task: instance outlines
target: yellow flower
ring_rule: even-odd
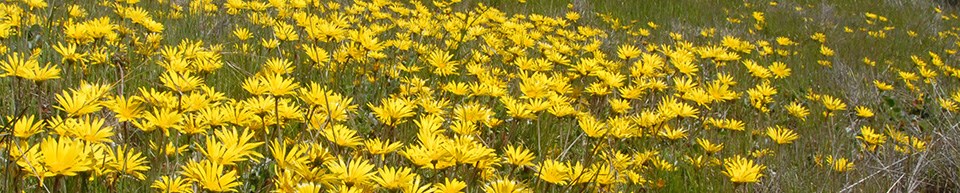
[[[68,10],[70,16],[76,18],[81,18],[86,16],[87,14],[86,10],[84,10],[81,6],[77,5],[72,5],[68,8],[69,12]]]
[[[697,155],[696,157],[692,157],[688,155],[684,155],[684,160],[692,165],[697,168],[702,168],[706,166],[710,166],[719,165],[719,159],[718,159],[714,157],[705,157],[702,155]]]
[[[778,45],[787,46],[795,45],[798,44],[790,39],[791,38],[781,36],[776,38],[776,41]]]
[[[306,193],[315,193],[326,192],[323,190],[325,190],[323,186],[321,184],[317,184],[312,182],[304,182],[306,183],[301,183],[296,185],[296,190],[291,192]]]
[[[527,149],[522,146],[516,147],[512,145],[508,145],[504,151],[504,161],[509,164],[519,167],[528,166],[533,166],[531,162],[537,157]]]
[[[114,112],[118,122],[125,122],[132,121],[140,117],[144,109],[140,106],[143,99],[138,96],[127,97],[123,96],[114,96],[112,99],[104,102],[103,105],[109,109]]]
[[[524,188],[522,184],[513,180],[505,179],[497,179],[499,180],[492,181],[488,183],[483,186],[483,191],[486,193],[518,193],[530,191]]]
[[[664,137],[671,140],[675,140],[688,137],[687,136],[687,129],[685,128],[673,128],[668,125],[664,124],[662,128],[660,128],[658,133],[657,134],[662,137]]]
[[[590,176],[593,171],[591,171],[585,168],[580,162],[576,162],[575,164],[569,165],[568,166],[569,170],[567,176],[571,177],[570,182],[569,180],[570,184],[578,184],[587,183],[593,181],[593,180]]]
[[[43,0],[25,0],[24,2],[29,6],[31,10],[36,9],[34,8],[39,9],[45,8],[49,5]]]
[[[869,151],[873,152],[878,147],[886,142],[886,136],[881,133],[877,133],[872,127],[864,125],[860,129],[860,134],[856,138],[863,142],[862,147]]]
[[[791,73],[791,69],[787,67],[785,63],[779,62],[774,62],[773,64],[768,67],[771,73],[772,72],[776,78],[780,79],[788,77]]]
[[[798,102],[794,101],[785,107],[790,115],[802,119],[800,120],[805,120],[805,117],[809,114],[809,110]]]
[[[729,177],[731,182],[736,183],[754,183],[758,182],[761,177],[763,177],[763,171],[766,167],[762,165],[755,164],[753,160],[749,160],[741,157],[738,155],[731,158],[724,159],[724,166],[725,170],[721,173]]]
[[[71,89],[69,90],[73,92],[64,91],[60,94],[56,95],[56,100],[59,105],[54,107],[67,113],[71,117],[75,117],[95,112],[101,109],[99,98],[102,96],[98,95],[94,95],[90,93],[83,93],[76,90]]]
[[[602,185],[610,185],[617,182],[619,176],[616,170],[608,164],[604,163],[594,163],[590,168],[584,176],[579,177],[588,179],[588,182],[593,182]],[[672,171],[673,165],[666,161],[662,160],[656,161],[656,160],[652,162],[654,166],[658,169],[665,171]]]
[[[178,102],[177,98],[171,92],[167,91],[158,91],[154,88],[146,89],[142,87],[138,89],[142,101],[150,105],[157,107],[178,107]],[[111,102],[107,102],[108,104]]]
[[[289,41],[295,41],[299,40],[299,37],[294,28],[294,26],[287,24],[284,22],[278,22],[273,27],[274,36],[278,39],[280,40]]]
[[[622,59],[627,60],[635,58],[641,54],[641,50],[634,46],[628,44],[624,44],[624,45],[619,46],[617,52],[618,56]]]
[[[196,116],[188,116],[182,123],[184,124],[177,131],[183,134],[191,135],[200,134],[206,134],[207,131],[211,126],[207,121],[205,117],[203,117],[199,114]]]
[[[778,126],[776,126],[771,128],[767,128],[766,134],[775,142],[778,144],[789,144],[793,141],[799,138],[799,136],[792,130]]]
[[[728,48],[736,51],[745,53],[749,53],[756,48],[756,46],[751,44],[750,42],[742,40],[739,38],[731,36],[724,36],[722,40],[721,41],[721,45]]]
[[[953,100],[941,98],[939,100],[938,98],[939,105],[943,108],[951,112],[956,112],[960,111],[960,105],[959,105]]]
[[[470,89],[468,85],[462,82],[451,81],[443,86],[443,90],[451,93],[456,95],[463,96],[470,94]]]
[[[193,76],[188,72],[180,73],[169,71],[160,76],[160,80],[163,85],[171,90],[176,91],[182,93],[191,91],[203,85],[203,80],[198,77]]]
[[[740,94],[735,91],[730,90],[731,84],[725,83],[722,81],[715,81],[707,86],[706,91],[713,103],[714,102],[723,102],[737,99]]]
[[[364,186],[369,185],[369,182],[374,178],[375,174],[373,171],[374,165],[369,163],[367,160],[359,159],[354,159],[346,162],[341,158],[336,161],[332,161],[325,164],[334,176],[348,186]]]
[[[219,140],[214,140],[214,137],[207,137],[205,143],[205,148],[200,150],[207,158],[210,161],[218,165],[234,165],[239,162],[250,160],[257,161],[257,158],[263,158],[263,155],[257,152],[256,148],[262,145],[264,142],[251,142],[254,136],[250,129],[243,129],[243,133],[239,133],[235,128],[225,129],[216,130],[215,136]]]
[[[133,125],[142,130],[146,132],[149,132],[159,128],[165,133],[165,134],[169,132],[168,129],[177,129],[182,126],[178,124],[183,120],[183,115],[179,113],[172,109],[164,108],[154,108],[153,110],[145,114],[142,121],[137,121],[133,122]]]
[[[88,154],[88,150],[83,142],[65,137],[60,137],[58,141],[52,137],[47,137],[40,145],[40,153],[42,154],[44,169],[46,171],[43,175],[48,177],[61,175],[64,176],[74,176],[81,172],[91,170],[92,160],[89,159]]]
[[[381,186],[389,190],[395,190],[403,188],[408,185],[415,181],[413,180],[418,177],[418,173],[412,172],[410,168],[402,167],[398,167],[386,166],[377,170],[377,176],[373,176],[372,180]]]
[[[699,110],[694,107],[682,102],[671,96],[665,96],[658,104],[657,109],[665,118],[670,119],[678,117],[698,118]]]
[[[275,75],[286,75],[293,72],[294,68],[293,63],[289,60],[285,58],[272,57],[266,61],[263,65],[262,69],[260,71],[257,75],[261,76],[261,78],[269,78]]]
[[[168,176],[162,176],[151,184],[151,188],[154,188],[160,190],[160,192],[173,193],[188,193],[192,192],[191,184],[182,178],[176,176],[172,177]]]
[[[270,145],[270,149],[272,156],[276,161],[276,167],[289,170],[297,170],[306,169],[305,167],[309,160],[309,157],[305,155],[307,154],[309,149],[303,148],[299,145],[295,145],[291,148],[288,148],[286,143],[282,143],[277,141],[272,141]]]
[[[824,43],[826,40],[826,36],[824,34],[820,32],[817,32],[810,36],[810,38],[817,41],[821,43]]]
[[[422,118],[419,122],[420,129],[417,135],[419,142],[418,144],[408,146],[399,153],[421,168],[436,169],[442,169],[455,165],[455,160],[451,157],[451,153],[445,149],[452,145],[453,141],[445,136],[440,134],[440,124],[443,119],[439,117],[435,118],[427,118],[430,117],[437,117],[435,116],[429,116]],[[429,122],[437,122],[436,124],[428,123]],[[439,122],[435,120],[439,118]]]
[[[544,160],[538,167],[538,175],[540,179],[553,184],[562,185],[566,185],[571,178],[567,175],[569,172],[569,167],[565,164],[561,162],[553,160]]]
[[[46,124],[42,121],[37,121],[34,115],[29,115],[31,116],[21,117],[17,119],[13,117],[7,117],[7,120],[12,121],[17,121],[13,123],[13,133],[15,137],[24,138],[28,138],[33,135],[42,132]]]
[[[411,117],[416,114],[412,111],[417,107],[408,103],[408,102],[401,99],[392,98],[388,99],[385,98],[381,100],[381,106],[374,106],[371,104],[367,105],[373,110],[376,115],[378,120],[383,123],[390,126],[396,126],[401,123],[403,123],[405,118]]]
[[[762,66],[751,60],[746,60],[742,62],[749,72],[750,72],[751,76],[762,79],[766,79],[772,77],[772,73],[769,68],[766,68]]]
[[[156,144],[152,141],[150,141],[149,144],[150,149],[157,151],[166,156],[168,156],[181,155],[188,147],[188,145],[182,145],[178,147],[174,147],[173,142],[170,142],[165,145],[161,147]]]
[[[347,31],[342,27],[338,24],[331,22],[320,22],[319,24],[312,26],[308,26],[305,30],[309,36],[313,39],[318,40],[324,42],[328,42],[332,40],[336,40],[338,41],[345,38]]]
[[[355,130],[347,128],[348,127],[338,124],[333,126],[322,130],[321,135],[328,140],[340,146],[352,148],[363,144],[363,139],[357,136]]]
[[[304,45],[303,48],[304,51],[310,59],[310,60],[314,62],[314,66],[323,70],[322,65],[326,65],[330,60],[330,54],[325,50],[323,48],[317,47],[310,45]]]
[[[140,152],[135,152],[133,149],[125,147],[117,147],[116,152],[112,151],[108,151],[109,155],[111,161],[107,165],[113,170],[126,174],[131,175],[140,180],[144,180],[146,176],[142,172],[146,171],[151,168],[145,164],[150,163],[143,158]]]
[[[821,45],[820,48],[820,53],[825,56],[833,56],[835,52],[834,51],[834,50],[824,45]]]
[[[210,191],[219,192],[237,192],[236,187],[242,186],[242,182],[237,181],[239,177],[236,170],[229,170],[224,174],[224,166],[212,162],[208,160],[203,160],[199,162],[191,161],[181,167],[181,174],[185,176],[190,181],[198,183],[203,188]]]
[[[276,48],[280,45],[280,41],[277,39],[269,39],[269,40],[261,38],[261,45],[265,48],[272,49]]]
[[[757,149],[751,152],[750,151],[750,156],[751,156],[758,159],[773,154],[773,151],[767,148],[763,148],[761,149]]]
[[[724,147],[722,143],[714,143],[706,139],[702,138],[697,138],[697,143],[708,153],[712,154],[721,151]]]
[[[42,81],[60,78],[60,69],[55,66],[48,63],[47,65],[43,67],[37,66],[33,66],[28,69],[22,77],[29,80],[36,81]]]
[[[893,85],[891,85],[887,83],[883,82],[879,80],[874,80],[874,82],[873,82],[876,87],[877,88],[881,91],[889,91],[894,89]]]
[[[872,110],[867,107],[863,106],[859,106],[855,108],[855,109],[857,113],[856,115],[863,118],[869,118],[874,116],[874,114]]]
[[[437,50],[430,53],[428,57],[425,59],[427,63],[434,67],[435,67],[433,73],[442,76],[457,74],[455,73],[458,64],[460,63],[453,59],[453,55],[445,51]]]
[[[266,94],[269,88],[267,86],[262,80],[263,79],[258,76],[253,76],[246,78],[242,84],[241,85],[242,88],[249,93],[254,96]]]
[[[571,12],[567,12],[564,17],[569,20],[576,21],[577,19],[578,21],[581,16],[580,14],[576,12],[570,11]],[[526,0],[522,0],[524,1]]]
[[[758,84],[753,88],[750,89],[746,92],[748,93],[751,105],[762,112],[767,112],[770,110],[767,106],[767,104],[773,102],[773,97],[771,97],[779,92],[775,89],[777,88],[772,87],[768,81],[764,81],[763,83]]]
[[[104,127],[105,120],[101,118],[88,118],[76,119],[69,119],[63,123],[68,134],[84,141],[93,143],[97,143],[114,142],[110,137],[114,136],[113,127]]]
[[[21,167],[21,171],[27,172],[30,176],[37,177],[42,182],[46,175],[46,170],[43,164],[43,156],[40,152],[39,145],[31,145],[22,140],[18,143],[6,143],[2,144],[7,151],[8,155],[16,161],[16,164]]]
[[[622,99],[618,99],[612,98],[607,101],[610,103],[611,108],[614,112],[622,114],[627,113],[632,107],[630,101]]]
[[[597,138],[601,138],[607,134],[608,130],[603,122],[598,121],[595,117],[589,116],[582,116],[578,118],[578,124],[581,129],[588,137]]]
[[[831,155],[828,155],[826,159],[826,163],[830,166],[832,170],[841,173],[854,169],[854,165],[852,161],[851,161],[846,158],[838,157],[840,158],[835,158]]]
[[[367,139],[369,140],[364,141],[364,146],[369,153],[376,155],[382,154],[386,154],[394,152],[403,146],[403,142],[394,142],[392,143],[388,140],[381,141],[380,138]]]
[[[828,95],[823,95],[822,97],[822,101],[824,105],[828,110],[833,111],[840,111],[847,110],[847,105],[841,100]]]
[[[249,32],[246,28],[239,27],[233,30],[233,34],[241,41],[244,41],[253,37],[253,34]]]
[[[436,186],[436,193],[459,193],[468,186],[467,185],[467,184],[457,179],[445,178],[443,183],[438,183]]]
[[[358,106],[353,103],[353,98],[344,96],[331,90],[328,90],[316,83],[310,83],[309,87],[300,88],[298,91],[298,97],[314,109],[316,114],[309,118],[314,120],[329,121],[326,119],[331,119],[334,121],[346,121],[349,115],[356,112]],[[318,124],[313,126],[312,129],[317,129],[322,125]]]
[[[454,118],[461,121],[472,122],[482,122],[486,123],[494,118],[494,114],[491,109],[481,104],[477,103],[468,103],[457,106],[453,111]]]
[[[515,99],[511,97],[501,97],[500,99],[501,103],[503,103],[508,115],[514,118],[521,119],[532,120],[536,118],[536,114],[530,109],[532,107],[526,103],[520,102]]]
[[[874,61],[867,57],[864,57],[862,60],[863,63],[872,67],[875,66],[876,66],[876,61]]]
[[[260,81],[265,85],[267,93],[268,93],[274,96],[283,96],[287,95],[294,94],[299,85],[296,81],[291,78],[284,78],[279,74],[275,74],[277,75],[262,77]]]
[[[525,72],[521,72],[519,76],[520,76],[522,81],[519,85],[519,88],[523,95],[521,98],[526,99],[539,99],[547,97],[551,93],[549,89],[549,85],[550,80],[545,74],[537,72],[532,74],[533,75],[527,76]]]

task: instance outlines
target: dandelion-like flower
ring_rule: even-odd
[[[763,177],[763,171],[766,167],[766,166],[755,164],[753,160],[749,160],[738,155],[731,158],[724,159],[724,168],[725,170],[721,173],[729,177],[731,182],[736,183],[754,183],[758,182],[761,177]]]

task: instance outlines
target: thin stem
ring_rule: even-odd
[[[59,175],[57,175],[54,180],[53,185],[53,191],[51,192],[60,192],[60,181],[61,181],[63,176]]]
[[[281,125],[281,121],[279,111],[279,96],[276,96],[274,97],[275,101],[275,110],[274,114],[276,119],[276,126],[275,128],[278,142],[283,143],[283,135]]]

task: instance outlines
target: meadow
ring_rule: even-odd
[[[356,0],[8,0],[0,2],[0,175],[0,192],[518,192],[960,192],[960,57],[960,10],[953,1],[859,0],[651,0],[647,1],[543,0],[440,0],[428,1]]]

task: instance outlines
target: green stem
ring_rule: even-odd
[[[276,124],[275,122],[276,127],[275,128],[278,142],[283,143],[283,135],[281,125],[281,121],[279,111],[279,96],[275,96],[275,110],[274,115],[276,119]]]

